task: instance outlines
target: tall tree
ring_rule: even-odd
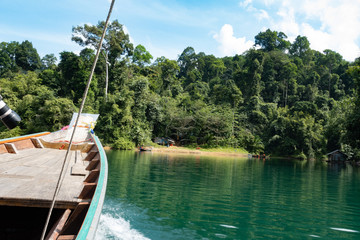
[[[162,86],[160,88],[162,93],[164,93],[164,91],[168,91],[173,96],[175,96],[181,92],[182,92],[182,88],[179,81],[178,80],[177,76],[179,72],[180,68],[175,60],[170,60],[164,57],[161,57],[156,60],[154,65],[158,70],[158,72],[160,76],[159,80],[162,83],[158,83]],[[168,95],[170,94],[165,94]]]
[[[186,77],[188,73],[192,71],[196,66],[196,54],[194,48],[190,47],[187,47],[180,55],[178,59],[178,64],[180,67],[179,78],[184,77]]]
[[[116,20],[109,23],[107,28],[105,37],[101,47],[101,51],[103,56],[104,56],[106,68],[105,98],[107,98],[108,87],[109,71],[108,69],[109,65],[114,66],[118,60],[122,60],[122,57],[132,56],[133,52],[133,45],[134,44],[130,43],[129,35],[124,32],[123,25]],[[90,25],[86,24],[82,26],[73,27],[72,32],[73,32],[72,39],[81,46],[86,47],[84,46],[96,48],[98,47],[105,24],[106,22],[102,21],[95,25]]]
[[[57,59],[54,54],[46,54],[41,60],[43,70],[44,69],[50,69],[48,68],[54,69],[56,66]]]
[[[263,50],[268,51],[279,50],[283,51],[289,48],[290,44],[290,42],[286,40],[287,36],[282,32],[272,31],[268,28],[265,32],[261,32],[257,35],[255,37],[255,46],[260,46]]]
[[[153,57],[146,49],[143,45],[140,44],[135,47],[135,48],[132,59],[134,63],[138,64],[140,67],[144,67],[146,65],[144,64],[149,64],[151,63],[151,59],[153,59]]]
[[[91,67],[86,59],[90,58],[89,54],[91,54],[88,49],[84,49],[79,56],[71,52],[64,52],[60,53],[60,58],[59,69],[61,72],[60,91],[59,90],[60,95],[70,98],[76,103],[79,101],[82,96],[83,92],[85,88],[87,79],[90,74],[90,67]],[[97,81],[96,76],[91,83],[89,91],[89,97],[94,99],[97,89]]]
[[[16,64],[24,70],[29,71],[27,70],[33,71],[40,68],[41,66],[41,61],[36,49],[33,47],[32,43],[27,40],[23,42],[16,48],[16,54],[15,61],[16,59]]]
[[[9,53],[5,50],[7,50],[7,43],[5,42],[1,42],[0,45],[0,76],[4,73],[8,71],[10,71],[12,64],[12,60]]]
[[[289,49],[290,54],[293,56],[299,57],[304,62],[309,62],[312,54],[310,47],[310,43],[307,38],[307,37],[299,35],[291,45]]]
[[[356,87],[355,103],[352,111],[349,115],[347,120],[345,124],[346,128],[346,133],[344,138],[345,142],[349,144],[351,146],[354,156],[356,159],[360,159],[360,127],[359,129],[360,123],[360,58],[358,58],[355,62],[354,66],[349,67],[348,72],[354,79]]]

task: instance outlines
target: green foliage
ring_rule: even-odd
[[[4,125],[0,125],[0,139],[12,138],[13,137],[19,136],[24,134],[24,132],[20,127],[16,127],[10,130],[7,129]]]
[[[32,72],[28,72],[27,74],[14,74],[12,79],[0,79],[1,93],[7,104],[21,116],[22,120],[20,125],[23,133],[31,133],[43,131],[55,131],[68,124],[71,118],[72,114],[76,109],[73,103],[70,99],[62,98],[56,98],[53,91],[41,84],[41,81],[36,74]]]
[[[54,54],[46,54],[41,60],[43,70],[44,69],[55,69],[56,67],[57,58],[56,58]]]
[[[310,47],[310,43],[306,37],[304,36],[302,36],[298,35],[293,44],[291,44],[289,51],[292,56],[300,58],[303,63],[307,63],[311,60],[312,56],[312,53]]]
[[[298,36],[291,45],[283,32],[267,30],[255,36],[255,43],[260,49],[253,48],[241,55],[220,58],[200,52],[196,53],[194,48],[188,46],[175,61],[160,56],[151,64],[152,55],[140,44],[134,48],[120,23],[116,20],[110,23],[101,50],[101,54],[87,98],[84,111],[101,114],[95,130],[105,143],[118,149],[131,149],[136,145],[148,144],[154,137],[171,137],[179,144],[205,147],[242,148],[252,153],[261,153],[314,158],[340,148],[355,159],[360,156],[360,113],[360,58],[353,63],[346,62],[341,55],[331,50],[320,52],[312,50],[306,37]],[[1,134],[2,137],[45,130],[56,130],[67,124],[80,102],[94,57],[94,48],[98,45],[104,22],[95,25],[74,26],[72,40],[85,48],[78,54],[65,51],[60,53],[59,64],[53,54],[45,55],[41,61],[31,43],[27,41],[22,42],[0,43],[0,92],[11,107],[19,113],[23,120],[17,129]],[[103,93],[108,82],[107,96]]]
[[[0,77],[6,73],[10,74],[21,70],[26,71],[33,71],[39,69],[41,66],[41,61],[36,49],[33,47],[32,43],[26,40],[20,44],[20,43],[14,41],[9,43],[3,42],[0,43]]]
[[[138,64],[140,67],[144,67],[145,64],[149,64],[151,63],[151,59],[153,59],[153,56],[148,52],[144,46],[139,44],[139,45],[136,46],[134,51],[133,56],[132,58],[134,63]]]
[[[302,160],[306,160],[308,157],[302,152],[295,156],[296,158]]]
[[[248,136],[250,137],[246,139],[245,142],[246,143],[245,148],[248,152],[255,154],[260,154],[264,152],[264,145],[260,137],[258,136]]]
[[[33,47],[32,43],[26,40],[27,41],[22,42],[16,49],[15,53],[16,55],[15,60],[17,65],[26,71],[33,71],[40,68],[41,66],[41,61],[36,49]]]
[[[360,121],[360,58],[358,58],[354,66],[349,67],[348,73],[354,78],[355,86],[356,86],[355,99],[354,103],[351,108],[350,112],[347,116],[345,123],[345,133],[343,137],[344,142],[349,145],[349,148],[352,149],[353,155],[353,159],[360,160],[360,131],[359,127]]]
[[[272,51],[277,49],[280,50],[284,50],[289,48],[291,42],[284,40],[288,37],[282,32],[272,31],[268,28],[265,32],[261,32],[257,35],[255,37],[255,46],[258,45],[263,49],[266,51]]]
[[[132,141],[122,137],[121,137],[115,141],[112,146],[113,149],[124,150],[131,150],[135,148],[135,146],[133,142]]]

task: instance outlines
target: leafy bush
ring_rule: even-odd
[[[115,149],[122,150],[131,150],[135,148],[135,146],[133,142],[125,138],[121,137],[122,138],[118,138],[113,145],[114,150]]]
[[[307,158],[307,156],[302,152],[300,153],[297,155],[296,154],[296,158],[302,160],[306,160]]]

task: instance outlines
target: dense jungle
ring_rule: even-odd
[[[285,34],[269,29],[256,35],[254,47],[242,54],[220,58],[197,51],[189,46],[173,60],[162,57],[156,59],[141,45],[133,46],[117,19],[109,25],[87,99],[84,112],[100,114],[95,130],[105,145],[120,149],[131,149],[140,144],[148,144],[156,137],[169,137],[175,140],[177,145],[197,147],[224,147],[241,148],[251,153],[263,153],[280,156],[290,156],[302,158],[321,158],[327,153],[339,148],[353,160],[360,160],[360,57],[353,62],[346,61],[339,53],[328,49],[321,52],[312,50],[307,37],[299,36],[291,43]],[[72,40],[84,48],[80,53],[64,51],[59,54],[59,58],[50,53],[41,58],[30,41],[0,43],[0,93],[7,104],[21,116],[22,121],[18,127],[10,131],[0,125],[0,138],[45,131],[55,131],[68,124],[73,113],[78,110],[95,55],[95,48],[99,43],[104,21],[97,24],[72,27]]]

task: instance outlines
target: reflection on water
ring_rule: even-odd
[[[306,239],[314,238],[337,239],[360,239],[360,169],[349,166],[327,166],[324,162],[305,161],[242,159],[231,157],[213,157],[194,155],[171,155],[148,153],[136,153],[128,151],[108,151],[109,179],[105,204],[98,232],[97,239],[258,239]]]

